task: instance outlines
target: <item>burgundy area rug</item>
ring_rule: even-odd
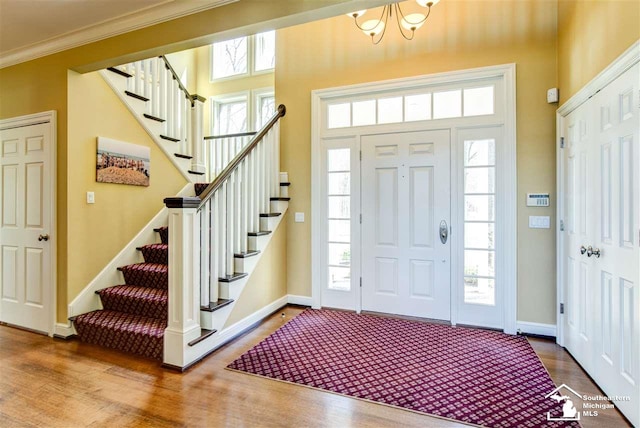
[[[547,422],[547,411],[554,417],[562,417],[562,407],[545,396],[554,390],[555,386],[548,373],[525,338],[492,331],[456,327],[336,311],[307,309],[231,364],[227,368],[358,398],[467,423],[492,427],[580,426],[577,422]]]

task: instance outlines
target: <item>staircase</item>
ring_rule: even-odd
[[[109,266],[125,265],[117,269],[121,275],[119,280],[106,268],[69,306],[70,319],[81,341],[159,360],[167,366],[183,370],[233,337],[237,327],[226,325],[242,291],[288,207],[288,177],[279,170],[279,121],[287,111],[282,104],[267,124],[257,132],[223,136],[202,137],[202,98],[188,93],[165,58],[159,57],[101,71],[101,74],[148,133],[190,181],[208,181],[193,184],[193,196],[167,197],[162,220],[152,220],[160,242],[140,246],[136,250],[145,260],[140,263],[130,263],[141,256],[128,256],[125,248]],[[137,246],[151,238],[150,224],[140,234],[144,239],[134,238]],[[122,281],[122,285],[110,285]]]
[[[120,267],[125,283],[97,291],[103,308],[71,318],[81,341],[155,359],[162,360],[164,331],[167,326],[168,308],[168,231],[166,227],[155,230],[160,235],[161,243],[151,244],[139,248],[146,262]]]

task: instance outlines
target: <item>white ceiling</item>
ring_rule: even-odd
[[[7,66],[133,30],[222,5],[236,0],[0,0],[0,67]]]

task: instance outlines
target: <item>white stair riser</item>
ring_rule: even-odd
[[[283,213],[287,210],[288,206],[288,201],[271,201],[270,208],[271,206],[271,212],[278,212]]]
[[[269,236],[268,235],[264,235],[262,236],[252,236],[248,237],[248,246],[250,250],[252,250],[263,251],[267,244],[269,240]]]
[[[243,258],[235,258],[234,262],[234,266],[235,272],[246,273],[253,271],[257,263],[258,257],[254,256]]]
[[[261,217],[260,220],[260,230],[263,231],[273,231],[275,227],[279,222],[281,216],[277,216],[279,217]]]
[[[280,197],[289,197],[289,186],[280,186]]]

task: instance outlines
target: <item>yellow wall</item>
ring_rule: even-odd
[[[73,178],[68,183],[68,241],[72,244],[67,259],[69,267],[68,276],[68,293],[70,302],[104,267],[162,208],[164,197],[174,196],[187,184],[185,179],[97,72],[82,75],[69,70],[68,91],[68,136],[69,146],[74,148],[68,152],[68,163],[73,171]],[[98,136],[150,147],[151,152],[150,185],[146,187],[96,182],[96,140]],[[64,319],[67,301],[58,301],[58,312],[60,320]],[[86,191],[95,191],[95,204],[86,204]]]
[[[69,153],[78,150],[68,138],[67,116],[68,102],[67,73],[69,69],[84,73],[157,55],[193,48],[229,37],[250,34],[348,11],[352,6],[344,6],[349,0],[280,0],[276,2],[259,0],[240,0],[225,6],[198,13],[82,46],[38,59],[0,69],[0,115],[2,119],[51,110],[56,110],[58,114],[57,135],[57,282],[58,318],[63,321],[66,317],[66,302],[71,301],[82,285],[70,282],[70,270],[78,268],[70,263],[75,253],[86,249],[84,241],[75,242],[76,235],[68,230],[71,220],[70,210],[76,197],[84,200],[82,195],[68,194],[67,188],[83,171],[68,163],[68,159],[76,156]],[[114,232],[104,229],[92,230],[93,237],[97,243],[106,235]],[[369,0],[375,3],[381,0]]]
[[[242,292],[237,301],[232,312],[229,317],[224,328],[228,327],[263,308],[267,305],[288,294],[287,287],[287,266],[286,262],[287,244],[287,223],[282,223],[275,233]],[[282,222],[285,222],[290,215],[286,214]]]
[[[554,224],[554,204],[549,208],[526,208],[524,202],[526,192],[548,191],[555,202],[555,105],[546,104],[546,89],[557,86],[556,24],[557,8],[556,2],[522,1],[442,1],[434,7],[430,18],[411,42],[401,39],[395,25],[391,25],[381,45],[373,46],[368,38],[354,28],[352,21],[343,16],[279,30],[277,36],[276,93],[277,102],[287,105],[287,115],[282,121],[282,171],[289,171],[291,204],[289,210],[307,212],[306,223],[294,223],[290,216],[287,250],[288,292],[297,295],[311,296],[310,216],[311,212],[310,191],[310,94],[312,90],[373,81],[515,62],[517,70],[518,271],[518,320],[555,324],[555,229],[533,230],[528,228],[528,215],[550,215]]]
[[[558,76],[561,104],[567,100],[635,42],[640,38],[640,2],[636,0],[619,0],[601,1],[579,0],[560,0],[558,4]]]

